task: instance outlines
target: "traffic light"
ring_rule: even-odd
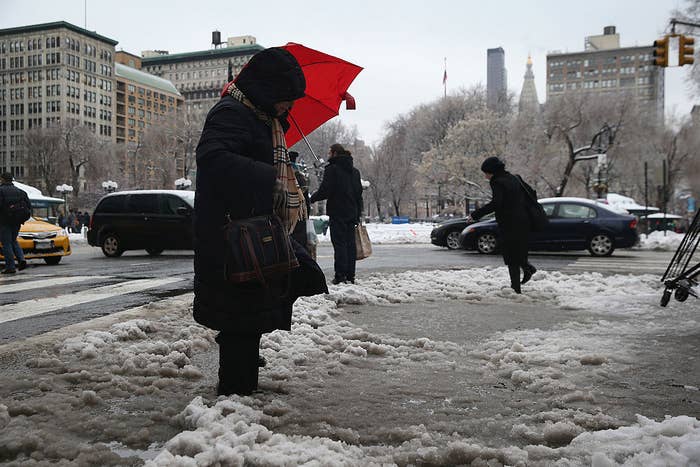
[[[680,34],[679,39],[679,67],[687,64],[692,65],[694,62],[694,38],[688,37]]]
[[[653,42],[654,50],[652,55],[654,56],[653,65],[661,67],[668,67],[669,37],[670,36],[666,36]]]

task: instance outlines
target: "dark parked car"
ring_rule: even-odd
[[[91,219],[88,232],[88,243],[92,246],[99,246],[107,257],[117,257],[127,250],[145,249],[149,255],[157,256],[167,249],[193,249],[192,220],[195,193],[191,191],[173,190],[140,190],[119,192],[106,195],[99,201]]]
[[[466,217],[461,217],[459,218],[454,218],[443,221],[431,231],[431,243],[437,246],[447,247],[447,248],[452,250],[461,248],[459,237],[461,233],[467,226],[475,223],[475,221],[468,222]],[[485,219],[493,218],[492,214],[486,215]]]
[[[613,210],[610,206],[583,198],[562,198],[539,199],[549,219],[549,226],[541,232],[532,232],[530,240],[530,250],[538,251],[547,250],[553,251],[582,250],[586,249],[594,256],[610,256],[616,248],[625,248],[633,246],[638,241],[637,218],[631,215]],[[460,235],[460,243],[465,249],[478,251],[485,254],[495,253],[498,249],[499,230],[495,220],[477,222],[466,227]]]

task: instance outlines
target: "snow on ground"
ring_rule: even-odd
[[[670,231],[654,231],[649,234],[640,234],[639,244],[633,248],[638,249],[662,251],[676,251],[686,234],[681,234]]]
[[[629,426],[595,408],[596,385],[608,375],[635,364],[623,338],[653,329],[699,328],[697,306],[689,301],[684,310],[656,307],[661,290],[657,277],[587,274],[567,275],[557,272],[538,272],[520,296],[508,290],[505,267],[374,275],[359,280],[357,285],[332,286],[329,295],[304,298],[296,301],[292,333],[276,332],[263,336],[260,348],[270,364],[261,374],[261,392],[249,397],[198,396],[178,406],[179,416],[166,403],[174,397],[184,398],[211,383],[206,374],[217,371],[196,360],[198,354],[215,351],[214,333],[191,322],[188,296],[154,304],[126,320],[72,335],[25,362],[31,374],[11,382],[16,399],[0,398],[0,458],[39,462],[70,462],[112,465],[128,460],[154,466],[235,465],[457,465],[596,465],[697,465],[700,461],[700,422],[693,417],[678,416],[656,421],[641,416]],[[524,391],[536,400],[551,400],[555,408],[528,413],[527,405],[515,405],[514,415],[498,414],[483,424],[484,434],[497,429],[508,442],[497,446],[477,429],[468,436],[461,434],[472,415],[454,416],[443,430],[421,424],[383,427],[376,443],[362,442],[368,435],[340,414],[329,413],[319,422],[306,421],[309,414],[292,406],[292,395],[310,398],[333,378],[341,379],[375,368],[387,375],[405,368],[458,369],[463,361],[473,362],[476,372],[508,380],[517,391]],[[348,304],[393,304],[445,300],[531,304],[555,310],[579,310],[589,318],[548,329],[514,329],[498,332],[469,348],[453,342],[372,333],[340,318],[339,307]],[[57,418],[73,426],[68,432],[55,428]],[[78,442],[81,428],[94,443]],[[159,435],[168,442],[152,443]]]
[[[77,233],[69,233],[69,240],[71,245],[80,244],[87,244],[87,239],[86,230],[85,232]]]
[[[385,244],[430,243],[430,233],[436,224],[427,223],[393,224],[369,223],[364,225],[366,226],[370,239],[373,244]],[[319,243],[330,243],[330,228],[325,235],[321,234],[318,235]]]

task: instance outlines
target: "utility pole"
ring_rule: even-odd
[[[648,162],[644,161],[644,189],[645,211],[646,222],[645,225],[645,234],[649,234],[649,222],[648,218],[649,214],[648,205],[649,207],[648,196]]]

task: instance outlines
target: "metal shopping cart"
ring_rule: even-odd
[[[700,274],[700,258],[694,258],[700,239],[700,211],[698,211],[661,280],[666,285],[659,305],[666,307],[669,302],[671,297],[672,291],[676,300],[683,303],[690,295],[698,299],[698,294],[693,288],[699,284],[697,279]]]

